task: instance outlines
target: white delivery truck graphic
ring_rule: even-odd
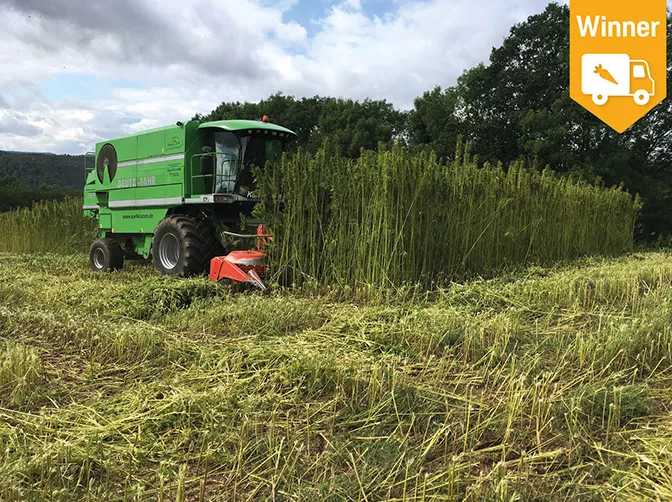
[[[631,96],[638,105],[646,105],[655,93],[655,83],[651,76],[648,62],[643,60],[633,60],[626,54],[583,54],[582,59],[582,92],[587,95],[591,95],[594,103],[600,106],[606,104],[610,97]]]

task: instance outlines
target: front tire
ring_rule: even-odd
[[[95,272],[104,272],[108,271],[119,270],[123,268],[124,258],[124,253],[120,244],[115,240],[111,238],[101,238],[94,242],[90,248],[89,260],[91,269]]]
[[[185,277],[196,275],[204,272],[209,265],[210,259],[214,256],[215,240],[206,224],[199,220],[186,216],[177,215],[164,218],[156,227],[152,240],[152,257],[155,268],[165,275]]]

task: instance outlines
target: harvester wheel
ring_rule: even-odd
[[[115,240],[111,238],[101,238],[94,242],[90,248],[90,266],[93,271],[100,272],[118,270],[123,268],[124,258],[124,253],[120,244]]]
[[[152,240],[152,256],[155,267],[165,275],[173,275],[185,277],[202,273],[206,270],[215,251],[215,239],[207,226],[202,220],[182,215],[167,216],[157,225]]]

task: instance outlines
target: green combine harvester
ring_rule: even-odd
[[[90,266],[96,272],[121,269],[125,259],[152,258],[155,267],[165,275],[188,276],[203,273],[209,267],[212,280],[227,278],[237,282],[248,282],[263,288],[264,255],[258,245],[256,250],[236,250],[225,254],[224,240],[226,235],[241,239],[256,238],[259,242],[267,237],[262,226],[258,225],[255,234],[240,234],[231,231],[240,228],[243,218],[247,224],[259,224],[249,217],[258,199],[255,195],[252,166],[264,167],[266,163],[279,161],[287,143],[297,136],[291,130],[268,122],[265,115],[261,121],[227,120],[201,123],[193,121],[147,131],[96,144],[95,159],[92,166],[87,165],[83,207],[86,215],[99,220],[100,238],[92,244],[90,251]]]

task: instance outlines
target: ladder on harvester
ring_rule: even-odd
[[[85,177],[84,182],[85,186],[88,178],[89,173],[95,169],[95,152],[85,152],[84,157]]]

